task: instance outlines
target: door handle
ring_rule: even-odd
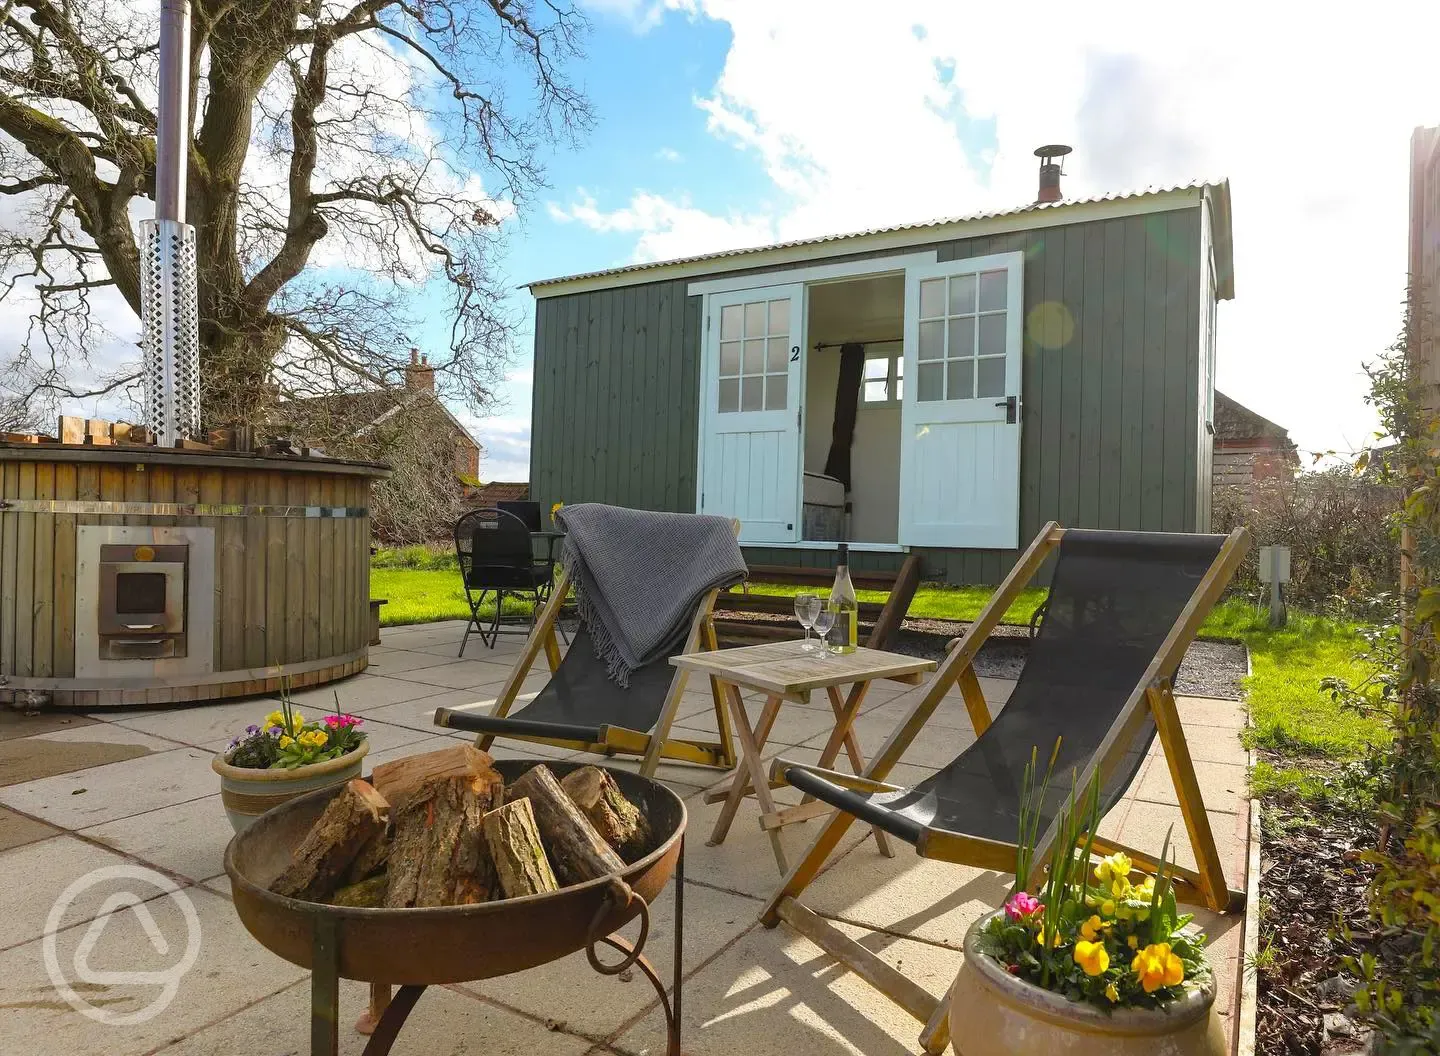
[[[134,624],[128,623],[124,625],[128,630],[156,630],[160,629],[161,625],[152,623],[140,624]]]
[[[1006,407],[1006,420],[1007,424],[1015,424],[1017,420],[1018,402],[1018,398],[1014,396],[1010,396],[1004,400],[995,402],[994,407]]]

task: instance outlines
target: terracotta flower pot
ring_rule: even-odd
[[[220,776],[222,801],[234,832],[242,832],[257,818],[274,807],[303,794],[347,781],[360,775],[363,757],[368,753],[369,742],[366,738],[352,751],[336,758],[288,769],[258,769],[233,766],[226,760],[227,753],[217,754],[212,761],[212,768]]]
[[[964,964],[950,995],[950,1022],[954,1052],[963,1056],[1008,1056],[1015,1053],[1042,1053],[1046,1056],[1087,1056],[1223,1056],[1228,1050],[1214,1005],[1215,995],[1213,979],[1186,989],[1182,996],[1162,1009],[1124,1008],[1105,1011],[1087,1003],[1074,1002],[1009,974],[1001,964],[980,949],[981,931],[1001,910],[981,918],[966,932]]]

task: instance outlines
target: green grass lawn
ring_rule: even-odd
[[[382,627],[468,618],[469,612],[458,571],[371,567],[370,597],[387,599],[389,603],[381,608]],[[504,612],[524,615],[529,609],[524,603],[507,599]],[[493,603],[482,607],[482,615],[493,613]]]
[[[1341,710],[1319,686],[1321,678],[1337,674],[1356,684],[1368,673],[1356,656],[1364,647],[1358,625],[1292,611],[1289,626],[1275,631],[1268,628],[1266,611],[1234,598],[1216,607],[1202,629],[1203,636],[1241,640],[1249,647],[1253,672],[1244,687],[1253,725],[1246,738],[1252,746],[1276,752],[1283,760],[1258,772],[1257,783],[1301,784],[1305,760],[1320,757],[1342,761],[1359,756],[1367,742],[1385,736],[1377,723]],[[453,568],[398,568],[372,567],[371,595],[390,599],[381,614],[385,626],[465,618],[468,614],[458,574]],[[910,616],[973,621],[990,595],[992,588],[925,586],[918,591],[909,611]],[[1006,612],[1006,622],[1025,624],[1045,594],[1039,589],[1024,591]],[[797,593],[801,587],[751,583],[751,591],[782,596]],[[884,601],[882,591],[859,591],[862,600]],[[524,613],[524,604],[507,601],[506,612]]]
[[[908,612],[909,617],[970,621],[975,619],[993,592],[993,587],[975,586],[957,587],[934,585],[920,587],[913,599]],[[1045,598],[1046,591],[1037,588],[1023,591],[1009,607],[1004,618],[1005,623],[1027,624],[1035,610]],[[802,591],[816,589],[792,585],[751,583],[748,590],[752,593],[780,596],[792,596]],[[886,592],[873,590],[856,590],[859,601],[884,602],[887,597]]]

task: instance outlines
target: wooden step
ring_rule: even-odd
[[[735,620],[716,618],[714,624],[717,635],[724,644],[755,644],[761,642],[799,640],[804,637],[804,631],[797,622],[789,623],[778,623],[766,621]],[[857,627],[859,641],[866,641],[872,628],[862,623]]]
[[[745,594],[737,592],[726,592],[719,595],[715,606],[718,611],[747,612],[758,612],[788,615],[794,615],[794,599],[790,596],[755,594]],[[858,606],[860,617],[863,621],[872,622],[878,618],[884,606],[878,602],[860,602]]]
[[[829,585],[833,583],[834,567],[819,567],[813,568],[794,566],[764,565],[749,565],[749,578],[756,582],[801,585]],[[899,573],[892,571],[862,571],[852,567],[850,571],[852,582],[856,588],[890,591],[894,586]]]

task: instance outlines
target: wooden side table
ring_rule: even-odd
[[[740,764],[728,787],[719,786],[705,797],[708,802],[725,801],[708,843],[713,846],[724,841],[742,799],[753,794],[761,806],[760,826],[768,835],[780,873],[789,872],[780,837],[781,827],[829,812],[830,806],[809,801],[780,811],[775,804],[762,752],[784,701],[808,704],[813,690],[825,689],[836,721],[820,758],[820,766],[831,767],[843,746],[855,773],[862,774],[865,763],[852,727],[870,683],[880,678],[914,684],[937,666],[935,661],[862,647],[850,654],[835,654],[822,650],[803,652],[799,642],[787,641],[671,657],[671,664],[713,677],[722,688],[734,721],[741,754]],[[758,722],[751,725],[740,690],[745,689],[766,695]],[[894,856],[883,833],[876,829],[877,845],[886,856]],[[849,693],[842,696],[840,687],[850,685]]]

